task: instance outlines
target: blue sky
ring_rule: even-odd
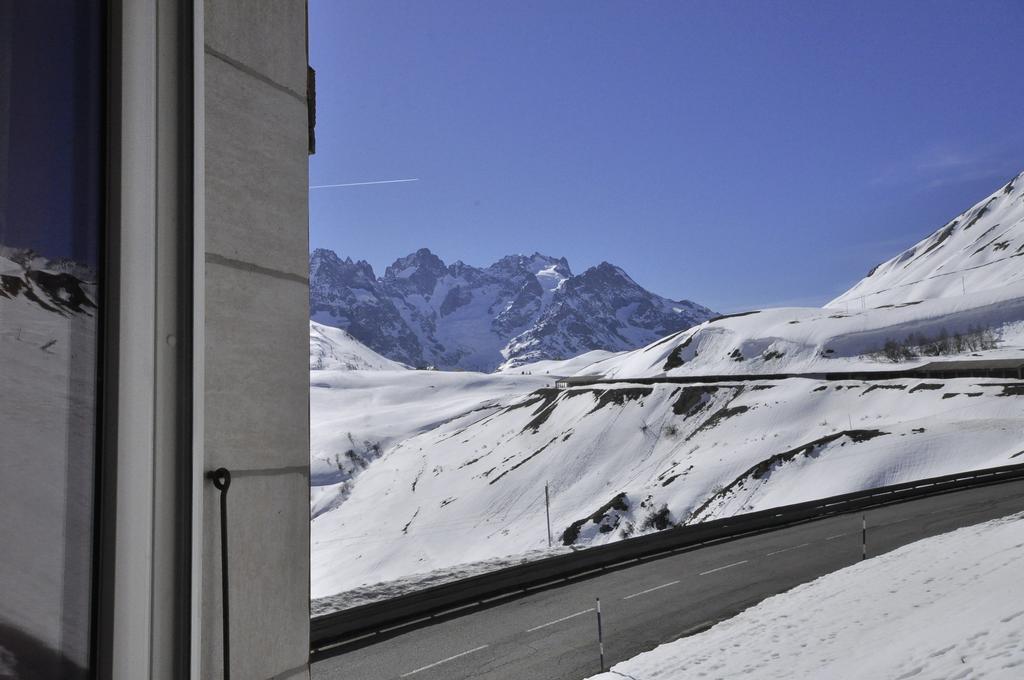
[[[723,312],[768,305],[823,303],[864,275],[870,267],[920,239],[1024,169],[1024,91],[1022,87],[1024,4],[1018,1],[946,2],[709,2],[393,2],[382,0],[310,0],[310,60],[317,72],[317,154],[310,159],[310,185],[412,178],[415,182],[310,190],[310,244],[370,262],[379,273],[396,258],[426,245],[445,260],[485,265],[508,253],[537,251],[567,258],[577,273],[605,259],[621,266],[645,287],[668,297],[693,299]]]

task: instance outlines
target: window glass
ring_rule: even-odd
[[[996,381],[1024,377],[1024,137],[1016,113],[1024,109],[1024,88],[1005,88],[1003,64],[1020,64],[1019,29],[963,3],[945,3],[923,23],[912,3],[785,2],[514,2],[309,1],[309,61],[316,70],[317,151],[309,160],[310,470],[311,609],[318,629],[367,619],[367,603],[386,616],[390,598],[461,580],[552,556],[561,565],[596,564],[613,541],[617,560],[672,539],[654,533],[875,488],[1024,461],[1024,388]],[[936,105],[938,91],[969,105]]]
[[[97,0],[0,1],[0,453],[0,550],[0,678],[77,678],[89,671],[91,625],[98,340],[98,269],[102,235],[103,177],[103,6]]]

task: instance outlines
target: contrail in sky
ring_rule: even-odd
[[[346,187],[383,184],[412,182],[419,181],[419,178],[409,178],[407,179],[399,179],[372,181],[334,184],[309,186],[309,189],[316,189],[342,187]]]

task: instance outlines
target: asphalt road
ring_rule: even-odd
[[[599,672],[595,598],[601,599],[606,665],[613,664],[664,643],[698,632],[772,595],[861,560],[861,515],[838,516],[696,549],[638,565],[583,578],[435,624],[402,632],[368,645],[367,640],[338,648],[338,654],[312,664],[312,677],[317,680],[381,680],[398,678],[457,680],[463,678],[494,680],[576,680]],[[1024,480],[929,497],[867,511],[869,558],[916,540],[1024,510]]]

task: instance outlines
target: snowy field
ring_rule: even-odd
[[[700,634],[672,642],[613,666],[611,670],[590,680],[668,680],[753,678],[785,680],[834,678],[874,680],[941,679],[1018,679],[1024,676],[1024,603],[1019,596],[1024,565],[1024,515],[1019,514],[920,541],[818,579],[767,600]]]
[[[339,505],[350,493],[354,479],[386,451],[401,448],[401,442],[447,423],[468,422],[494,411],[503,402],[553,382],[549,376],[532,376],[413,370],[382,357],[359,343],[344,331],[311,322],[310,372],[311,444],[311,513],[314,518]]]

